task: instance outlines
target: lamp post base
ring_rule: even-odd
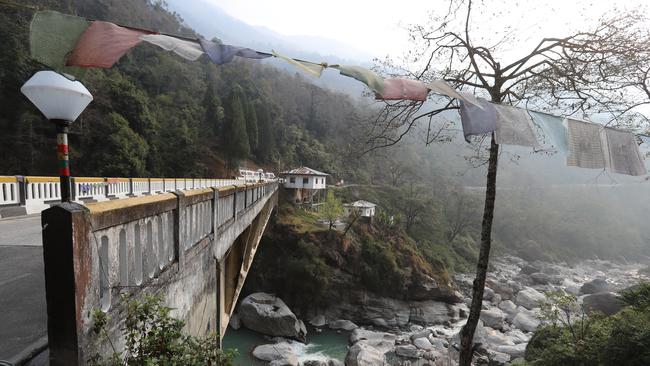
[[[69,154],[69,149],[67,137],[71,121],[61,120],[51,120],[56,124],[57,138],[57,147],[58,167],[60,179],[60,184],[61,202],[71,202],[71,182],[70,177]]]

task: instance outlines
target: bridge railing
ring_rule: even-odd
[[[19,192],[18,181],[16,177],[9,176],[9,177],[4,176],[0,176],[0,205],[17,205],[20,201],[19,196]]]
[[[59,205],[43,211],[42,219],[45,224],[43,233],[50,360],[53,365],[72,365],[85,364],[93,353],[111,352],[110,343],[102,336],[93,331],[93,311],[100,310],[107,313],[109,338],[116,344],[123,344],[120,334],[126,304],[122,295],[139,296],[146,294],[160,294],[167,306],[173,308],[174,316],[183,319],[189,332],[198,335],[206,335],[219,329],[217,315],[217,292],[220,286],[219,264],[242,231],[251,224],[277,191],[279,185],[275,182],[190,189],[102,202],[89,203],[85,206],[70,204]],[[223,185],[223,180],[187,180],[198,185]],[[186,184],[175,179],[175,188]],[[116,180],[110,184],[124,183]]]
[[[125,178],[103,177],[73,177],[72,182],[71,200],[80,203],[96,202],[129,197],[159,194],[181,190],[207,188],[213,188],[245,184],[243,180],[229,179],[170,178]],[[0,176],[0,217],[2,217],[4,208],[24,208],[22,214],[37,213],[60,201],[59,177],[18,176]]]

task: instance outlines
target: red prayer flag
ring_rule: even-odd
[[[391,100],[404,100],[425,101],[427,97],[429,89],[427,88],[425,84],[418,80],[413,80],[397,78],[384,79],[384,88],[382,94],[376,94],[376,99]]]
[[[78,40],[74,49],[66,62],[66,66],[110,68],[116,62],[129,50],[137,45],[142,41],[138,36],[153,33],[148,31],[128,28],[119,26],[110,22],[98,21],[94,21],[84,32]]]

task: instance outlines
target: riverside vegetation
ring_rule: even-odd
[[[460,318],[459,303],[465,296],[455,291],[464,284],[462,274],[472,270],[476,261],[482,191],[471,189],[484,184],[485,167],[469,169],[464,157],[468,150],[454,143],[426,147],[413,135],[389,150],[359,155],[357,147],[363,136],[361,124],[371,118],[375,107],[347,95],[318,87],[299,75],[286,73],[263,62],[240,60],[219,67],[205,60],[193,64],[149,45],[139,45],[110,70],[90,69],[82,80],[96,98],[73,126],[70,138],[73,173],[79,176],[229,176],[239,164],[279,171],[305,164],[354,184],[331,190],[343,202],[364,199],[381,205],[374,225],[356,223],[345,235],[318,224],[319,215],[282,203],[276,220],[263,239],[243,296],[256,291],[275,292],[303,318],[324,313],[334,319],[349,317],[379,329],[408,329],[411,318],[425,323],[444,322],[448,310]],[[589,174],[561,175],[539,159],[526,161],[527,168],[503,162],[499,175],[500,190],[495,216],[493,258],[513,254],[527,261],[566,261],[574,265],[584,259],[598,258],[621,263],[650,256],[650,228],[645,223],[645,212],[650,203],[645,187],[603,191],[589,186],[559,190],[545,187],[558,183],[585,183]],[[1,51],[0,98],[13,108],[0,108],[0,153],[7,158],[0,160],[2,174],[56,175],[53,129],[17,90],[40,66],[28,58],[29,10],[0,5],[0,34],[6,45]],[[543,327],[531,341],[526,357],[532,364],[611,364],[613,353],[631,363],[647,360],[642,352],[631,352],[644,347],[648,308],[632,304],[612,317],[591,315],[580,322],[591,330],[576,341],[569,328],[556,324]],[[160,1],[28,0],[21,3],[89,17],[189,36],[196,34]],[[540,351],[540,343],[558,351],[551,354]],[[423,315],[411,315],[410,306],[423,311]],[[369,317],[367,308],[380,312],[380,316]]]

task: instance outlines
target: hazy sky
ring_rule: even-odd
[[[408,37],[404,27],[409,24],[426,22],[429,12],[445,10],[448,4],[446,0],[406,0],[396,1],[374,0],[337,0],[317,1],[295,0],[209,0],[222,8],[229,14],[252,25],[263,26],[285,35],[309,35],[330,38],[349,44],[376,57],[383,57],[389,54],[396,56],[408,50]],[[535,42],[542,35],[564,36],[574,29],[584,27],[586,23],[595,22],[601,14],[616,7],[621,9],[645,3],[641,0],[593,0],[589,1],[559,0],[520,1],[512,0],[497,0],[495,1],[475,1],[477,7],[484,7],[474,13],[475,24],[483,33],[488,34],[494,29],[504,29],[510,25],[521,39],[520,43],[514,47],[525,47]]]

